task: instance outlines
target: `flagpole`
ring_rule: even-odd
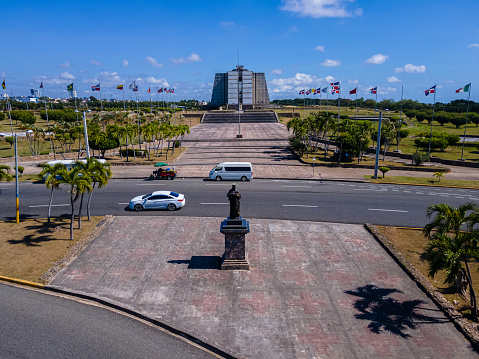
[[[320,86],[320,96],[319,107],[319,111],[321,111],[321,96],[322,90]]]
[[[397,142],[397,152],[399,152],[399,143],[400,133],[402,121],[402,115],[403,97],[403,86],[402,84],[401,97],[400,114],[399,126]]]
[[[463,156],[465,143],[466,133],[467,124],[469,108],[470,100],[471,84],[469,84],[468,98],[468,102],[466,116],[466,121],[464,130],[463,141],[461,157],[461,161],[464,161]]]
[[[356,113],[355,120],[357,120],[358,108],[358,103],[357,98],[358,86],[356,89]]]
[[[159,114],[160,110],[159,112],[159,97],[158,93],[159,95],[159,89],[157,85],[157,111],[158,119],[160,115]]]
[[[152,107],[151,92],[151,87],[149,87],[150,102],[150,113],[152,113]]]
[[[374,121],[374,133],[376,130],[376,120],[377,104],[377,100],[378,86],[376,86],[376,93],[375,104]],[[374,137],[373,139],[373,149],[374,147]],[[376,146],[378,146],[377,140],[376,142]]]
[[[122,86],[123,99],[124,105],[124,112],[126,112],[126,106],[124,92],[124,86]]]
[[[99,82],[99,91],[100,95],[101,109],[100,116],[101,114],[101,113],[103,110],[102,100],[101,91],[101,85]]]
[[[49,121],[48,114],[47,103],[45,95],[45,90],[42,82],[43,95],[45,103],[46,120],[47,122],[47,130],[49,134],[50,149],[51,153],[53,152],[52,147],[51,135],[49,127]]]
[[[436,88],[437,84],[435,84],[434,87],[434,93],[433,108],[432,117],[430,127],[430,136],[428,152],[428,156],[430,156],[431,149],[432,133],[432,126],[434,118],[435,103],[435,99],[437,87]]]
[[[325,93],[327,93],[327,113],[329,116],[329,90]]]
[[[339,83],[338,99],[338,124],[340,120],[340,98],[341,86]]]
[[[5,78],[3,84],[4,85],[5,93],[6,106],[9,114],[9,118],[11,127],[11,132],[12,136],[14,136],[13,131],[13,126],[11,116],[10,107],[8,99],[8,95],[5,83]]]

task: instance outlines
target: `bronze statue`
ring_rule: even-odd
[[[229,219],[233,219],[240,218],[240,201],[241,195],[237,189],[236,188],[234,183],[232,187],[227,194],[228,199],[230,203],[230,210]]]

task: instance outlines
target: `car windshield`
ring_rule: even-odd
[[[174,192],[170,192],[170,195],[175,197],[179,197],[179,194]]]
[[[142,196],[142,199],[144,199],[152,195],[152,193]]]

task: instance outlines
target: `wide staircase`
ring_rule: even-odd
[[[259,111],[243,112],[239,114],[239,116],[237,112],[223,112],[209,112],[205,114],[202,120],[202,124],[215,123],[238,123],[239,120],[242,123],[267,123],[278,122],[275,112],[271,111]]]

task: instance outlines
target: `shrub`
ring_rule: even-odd
[[[299,138],[290,137],[289,141],[290,143],[291,148],[295,151],[299,153],[300,156],[302,156],[306,150],[306,145],[301,142]]]
[[[390,168],[382,166],[378,168],[382,173],[383,175],[383,179],[385,175],[385,173],[386,173],[391,170],[390,169]]]
[[[5,137],[5,141],[10,144],[10,145],[12,149],[15,141],[15,138],[11,136],[7,136],[9,137]]]
[[[5,120],[6,116],[4,112],[0,112],[0,122],[4,120]]]
[[[430,156],[424,153],[416,152],[413,156],[413,163],[417,166],[419,166],[426,162],[429,162],[430,158]]]

